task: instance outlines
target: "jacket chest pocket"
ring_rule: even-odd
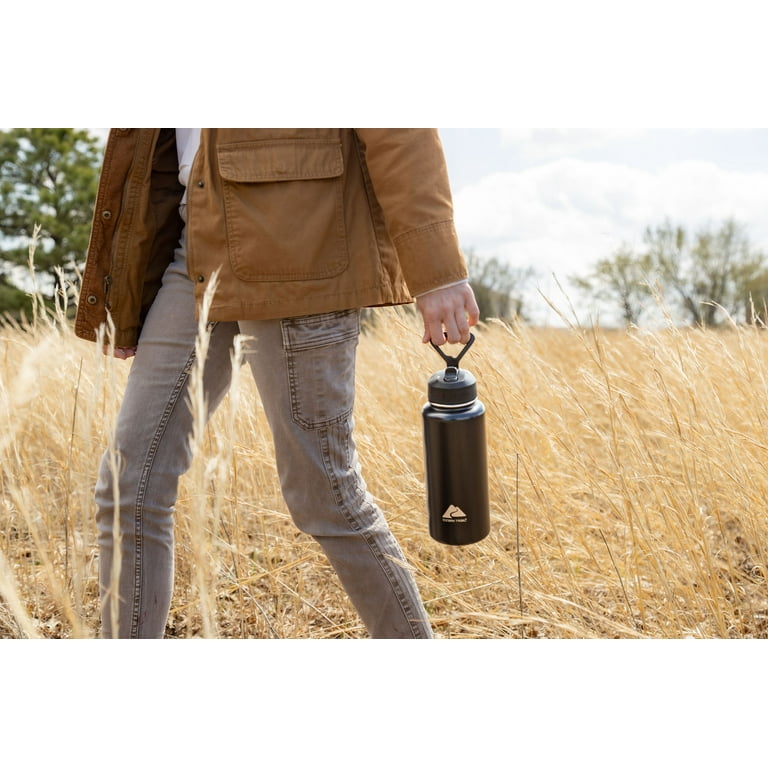
[[[333,277],[344,271],[349,263],[343,208],[343,158],[341,144],[335,141],[276,140],[271,141],[241,142],[219,146],[217,153],[222,182],[229,258],[234,273],[244,281],[278,281],[319,280]]]

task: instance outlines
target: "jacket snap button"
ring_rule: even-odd
[[[205,186],[205,182],[203,180],[199,180],[197,183],[197,186],[201,188],[202,188]]]
[[[107,220],[111,219],[112,213],[110,210],[106,210],[102,211],[102,218],[106,220]]]
[[[94,305],[96,304],[98,300],[96,296],[92,294],[91,294],[89,295],[88,295],[86,300],[89,305]]]
[[[197,277],[197,281],[200,283],[204,282],[205,280],[205,276],[203,275],[198,275]]]

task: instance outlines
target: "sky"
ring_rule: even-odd
[[[556,319],[543,294],[560,307],[566,297],[579,298],[568,284],[569,276],[587,274],[597,259],[609,257],[620,247],[641,248],[644,228],[662,224],[667,218],[693,234],[703,228],[717,229],[728,217],[740,222],[754,247],[768,253],[768,128],[731,128],[606,129],[596,126],[592,128],[520,129],[498,128],[439,128],[453,190],[456,225],[463,250],[473,249],[480,257],[496,257],[517,267],[533,267],[537,273],[526,299],[532,318],[541,323]],[[586,315],[597,310],[588,306]]]

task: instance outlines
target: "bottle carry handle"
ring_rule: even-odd
[[[443,359],[448,367],[459,368],[459,362],[474,342],[475,338],[474,334],[470,333],[470,340],[456,357],[446,355],[434,341],[430,341],[430,342],[434,348]]]

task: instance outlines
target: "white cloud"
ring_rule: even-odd
[[[768,228],[764,215],[768,191],[768,172],[750,173],[729,171],[708,162],[691,162],[672,165],[656,173],[615,164],[563,159],[519,172],[494,173],[458,191],[454,200],[457,226],[463,247],[509,259],[517,265],[535,264],[541,270],[554,271],[562,275],[587,268],[594,260],[608,255],[623,243],[638,245],[646,227],[662,223],[667,217],[692,231],[707,225],[717,226],[729,216],[746,225],[751,241],[768,251]]]
[[[726,170],[713,163],[701,161],[673,164],[655,173],[618,164],[562,159],[522,171],[494,173],[457,191],[454,198],[456,222],[462,248],[475,250],[480,256],[496,256],[520,267],[534,266],[539,276],[538,288],[550,297],[557,287],[552,275],[565,287],[568,275],[585,274],[597,259],[609,256],[623,244],[640,248],[645,227],[661,224],[667,218],[693,233],[703,227],[717,227],[729,217],[745,225],[750,241],[768,255],[768,224],[764,215],[768,192],[768,172],[739,172]]]

